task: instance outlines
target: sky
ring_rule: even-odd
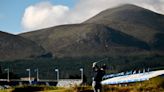
[[[22,33],[40,29],[59,25],[68,24],[80,23],[88,19],[102,11],[106,9],[118,6],[122,4],[134,4],[148,9],[154,11],[158,13],[164,14],[164,0],[0,0],[0,30],[6,32],[14,34]]]

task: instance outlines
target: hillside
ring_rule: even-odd
[[[34,41],[45,48],[48,51],[52,53],[58,57],[75,57],[94,56],[114,55],[120,55],[125,54],[124,52],[128,51],[129,53],[127,54],[134,53],[138,53],[141,51],[145,51],[145,52],[150,49],[148,45],[144,42],[131,36],[108,27],[100,24],[78,24],[74,25],[66,25],[55,27],[50,28],[23,34],[20,35],[22,36],[29,39]]]
[[[126,4],[128,5],[123,5],[115,8],[109,9],[106,10],[101,12],[97,15],[91,18],[84,22],[84,23],[88,23],[103,24],[107,26],[120,31],[148,43],[150,45],[152,49],[159,50],[164,50],[163,46],[164,48],[164,15],[158,14],[149,10],[133,5],[132,5]]]
[[[40,56],[45,53],[44,49],[36,44],[35,42],[31,41],[20,36],[14,35],[0,31],[0,54],[1,52],[0,56],[0,60],[11,60],[15,59],[30,58]]]
[[[80,24],[65,25],[54,27],[39,30],[31,32],[20,34],[20,35],[37,43],[42,46],[49,52],[50,52],[54,55],[52,56],[63,57],[78,57],[93,56],[97,56],[126,55],[134,55],[138,54],[151,53],[164,54],[164,30],[163,32],[164,26],[164,16],[153,12],[134,5],[125,5],[111,9],[106,10],[97,15],[90,19]],[[128,52],[127,54],[125,53]]]

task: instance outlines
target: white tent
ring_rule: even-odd
[[[104,80],[102,82],[101,81],[102,85],[117,84],[126,83],[136,82],[148,80],[151,78],[159,76],[164,74],[164,70],[157,70],[159,71],[154,71],[141,73],[137,74],[125,75],[111,78]]]

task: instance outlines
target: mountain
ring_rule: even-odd
[[[114,29],[112,29],[106,26],[98,24],[78,24],[74,25],[66,25],[45,29],[38,31],[22,34],[21,35],[26,38],[30,39],[34,41],[45,48],[47,51],[52,53],[58,57],[74,57],[93,56],[102,56],[106,55],[125,54],[124,52],[127,51],[130,53],[139,53],[139,51],[145,51],[149,50],[149,46],[144,42],[137,39],[124,33],[118,31]]]
[[[152,49],[159,50],[164,50],[164,15],[158,14],[149,10],[133,5],[126,4],[115,8],[109,9],[106,10],[101,12],[97,15],[91,18],[84,22],[85,23],[103,24],[107,26],[120,31],[121,32],[125,33],[134,37],[147,43],[151,46]]]
[[[0,56],[0,60],[6,60],[6,59],[8,60],[29,58],[40,56],[45,52],[43,48],[38,45],[34,42],[32,41],[17,35],[14,35],[0,31],[0,54],[1,52]]]
[[[133,5],[122,5],[122,6],[110,9],[103,11],[97,15],[80,24],[64,25],[34,31],[21,34],[19,35],[21,36],[31,40],[42,46],[46,51],[50,52],[54,55],[52,56],[63,57],[72,57],[95,56],[102,56],[121,55],[125,55],[149,53],[158,53],[163,54],[164,50],[164,25],[164,16],[160,14],[155,13],[149,10]]]

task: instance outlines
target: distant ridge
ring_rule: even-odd
[[[32,41],[17,35],[14,35],[0,31],[0,54],[1,52],[0,56],[0,60],[12,60],[17,59],[32,58],[40,56],[45,53],[44,49],[38,45],[34,42]]]

